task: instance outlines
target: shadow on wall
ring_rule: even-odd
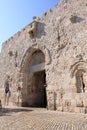
[[[10,116],[15,113],[22,112],[30,112],[34,110],[22,108],[3,108],[1,109],[0,110],[0,116],[7,116],[5,115]]]
[[[82,18],[75,15],[71,15],[70,21],[73,23],[79,23],[85,20],[85,19]]]

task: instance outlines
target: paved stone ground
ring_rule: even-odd
[[[35,108],[4,108],[0,114],[0,130],[87,130],[87,114],[71,113],[54,111],[50,111],[45,109]]]

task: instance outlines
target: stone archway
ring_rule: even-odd
[[[79,69],[76,74],[75,77],[76,75],[76,81],[77,93],[81,93],[85,92],[85,85],[84,76],[85,70],[81,69]]]
[[[44,88],[44,83],[46,83],[46,79],[45,64],[45,56],[43,52],[41,50],[37,49],[30,49],[29,53],[25,55],[27,56],[24,57],[23,65],[21,71],[21,75],[22,73],[21,77],[22,77],[21,79],[23,83],[22,101],[22,105],[24,106],[39,107],[46,107],[47,103],[46,90],[46,88]]]
[[[87,63],[85,62],[78,62],[74,64],[71,68],[71,77],[75,77],[76,81],[76,85],[77,93],[83,93],[83,92],[87,93]]]

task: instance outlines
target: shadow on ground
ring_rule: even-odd
[[[20,108],[2,108],[0,111],[0,116],[7,116],[5,115],[10,116],[13,114],[15,114],[21,112],[29,112],[34,111],[32,109]]]

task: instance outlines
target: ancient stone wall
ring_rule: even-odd
[[[10,99],[10,101],[14,106],[16,103],[17,98],[16,95],[16,91],[18,83],[20,83],[23,88],[23,93],[21,101],[22,103],[29,100],[29,98],[27,95],[28,86],[27,81],[29,73],[27,70],[28,70],[30,62],[33,57],[31,56],[39,50],[42,52],[45,58],[45,65],[44,69],[46,74],[46,80],[47,86],[46,90],[47,98],[47,105],[48,109],[58,110],[63,111],[86,112],[87,103],[86,99],[87,95],[87,78],[87,53],[86,55],[87,49],[87,4],[86,0],[63,0],[58,4],[56,5],[53,11],[49,10],[43,14],[41,18],[34,17],[32,22],[19,32],[5,42],[2,46],[2,50],[0,56],[0,81],[1,79],[0,85],[1,89],[0,91],[3,93],[3,86],[6,76],[9,75],[10,77],[11,91],[12,95]],[[3,94],[0,96],[3,97]],[[39,60],[39,56],[38,59],[36,60]]]

